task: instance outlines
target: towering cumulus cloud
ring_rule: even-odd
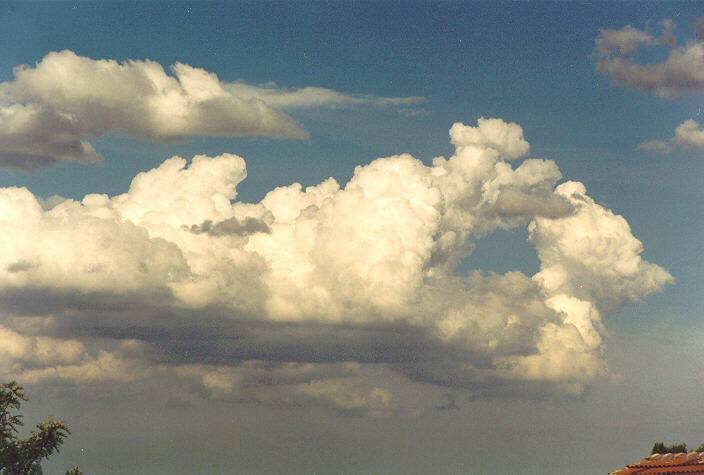
[[[455,123],[449,133],[456,153],[427,165],[407,154],[378,159],[357,169],[343,188],[332,178],[304,190],[299,183],[274,189],[258,204],[236,202],[236,187],[246,176],[244,159],[233,155],[167,159],[161,166],[135,177],[128,192],[119,196],[87,195],[81,202],[66,200],[48,207],[24,188],[0,189],[0,300],[3,309],[0,330],[9,342],[0,371],[19,380],[119,381],[157,375],[173,378],[212,397],[269,404],[318,403],[346,411],[382,414],[395,405],[390,389],[371,385],[364,372],[374,364],[411,378],[489,396],[579,395],[586,385],[607,374],[602,341],[604,318],[625,303],[655,292],[673,279],[665,270],[640,258],[642,247],[623,218],[594,202],[579,182],[557,184],[562,175],[552,160],[526,159],[514,166],[509,163],[530,151],[520,126],[497,119],[479,119],[476,127]],[[515,271],[504,274],[476,271],[456,273],[457,264],[472,253],[475,242],[496,230],[526,225],[540,261],[540,271],[532,277]]]

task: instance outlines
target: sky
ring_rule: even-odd
[[[703,218],[704,212],[704,7],[699,2],[176,2],[0,1],[0,380],[18,380],[32,400],[22,408],[29,428],[49,414],[65,419],[73,432],[59,453],[43,464],[46,473],[61,473],[77,464],[85,474],[257,473],[605,473],[645,457],[655,440],[695,447],[704,442]]]

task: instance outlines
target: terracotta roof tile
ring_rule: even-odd
[[[622,469],[610,473],[613,475],[618,475],[637,474],[641,475],[670,474],[704,474],[704,452],[694,452],[684,453],[674,454],[654,454],[641,460],[640,462],[628,465]]]

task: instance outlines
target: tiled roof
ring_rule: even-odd
[[[639,475],[690,474],[704,474],[704,452],[685,452],[674,454],[670,453],[666,454],[653,454],[636,463],[628,465],[624,468],[610,473],[614,475],[639,474]]]

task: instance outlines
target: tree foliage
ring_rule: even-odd
[[[664,442],[656,442],[653,446],[652,451],[651,449],[651,454],[657,454],[676,453],[687,452],[687,448],[686,443],[674,444],[669,446],[665,446]]]
[[[37,475],[42,473],[40,461],[59,451],[59,447],[70,434],[68,426],[62,421],[48,417],[47,421],[37,425],[28,438],[24,439],[19,438],[18,433],[19,427],[23,426],[22,416],[19,412],[22,401],[29,401],[23,392],[23,388],[13,381],[0,387],[0,475]],[[80,473],[76,467],[71,473]]]

